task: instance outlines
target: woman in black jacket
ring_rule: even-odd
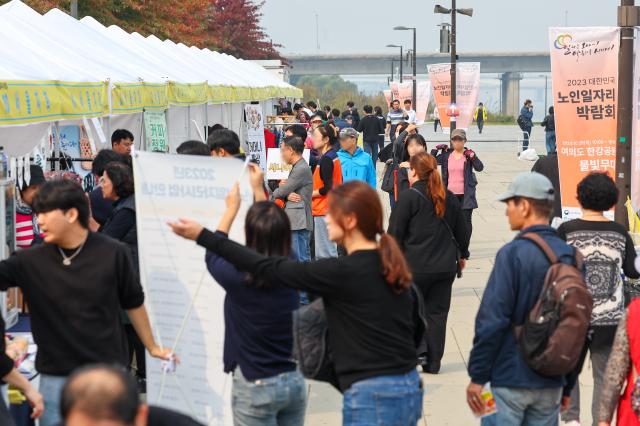
[[[452,151],[447,144],[438,145],[430,153],[437,158],[438,163],[441,167],[442,179],[446,188],[452,192],[458,198],[465,217],[470,235],[472,232],[472,214],[474,209],[478,208],[476,193],[477,180],[474,171],[481,172],[485,167],[474,151],[465,147],[467,140],[465,131],[461,129],[456,129],[451,132],[451,139]]]
[[[393,237],[384,233],[382,207],[377,193],[364,182],[350,181],[331,190],[328,197],[327,227],[330,238],[346,248],[348,255],[338,258],[332,258],[303,263],[280,257],[266,256],[203,228],[195,222],[183,219],[171,225],[174,232],[199,244],[255,278],[319,295],[323,298],[329,332],[328,336],[340,388],[343,393],[343,424],[349,426],[366,424],[415,425],[421,416],[423,393],[416,367],[416,327],[414,303],[410,289],[411,273],[404,257]],[[227,198],[227,210],[221,222],[234,219],[240,205],[240,196],[236,185]],[[260,173],[253,168],[251,173]]]
[[[403,156],[404,160],[399,164],[396,180],[396,188],[397,198],[399,197],[400,193],[410,188],[409,175],[410,165],[409,160],[415,155],[422,152],[426,152],[427,148],[426,141],[422,135],[416,133],[408,136],[405,141],[403,149]]]
[[[136,274],[140,275],[139,266],[136,219],[133,171],[129,165],[119,162],[111,162],[106,165],[100,181],[104,199],[112,201],[112,210],[106,221],[97,231],[129,246],[132,261]],[[146,358],[144,345],[138,336],[126,313],[122,313],[121,317],[128,341],[130,367],[133,371],[132,363],[134,352],[136,361],[136,375],[141,389],[146,389]]]
[[[466,260],[469,256],[469,232],[458,201],[454,195],[445,189],[437,169],[436,158],[426,153],[418,153],[410,159],[409,179],[413,187],[401,193],[395,208],[390,216],[388,233],[395,236],[402,249],[412,270],[415,283],[421,291],[425,301],[425,313],[428,326],[426,355],[421,360],[423,371],[437,375],[444,352],[447,319],[451,300],[452,285],[458,271],[464,268]]]

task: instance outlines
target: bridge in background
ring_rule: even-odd
[[[520,109],[520,101],[519,96],[522,73],[545,72],[551,72],[549,52],[488,52],[486,53],[458,53],[459,61],[481,63],[481,72],[501,74],[502,85],[501,94],[502,113],[517,116]],[[361,55],[349,54],[334,55],[291,55],[286,58],[291,66],[290,75],[389,75],[391,71],[391,59],[398,59],[398,54],[365,54]],[[418,53],[416,58],[418,74],[425,74],[427,65],[449,62],[450,58],[448,54],[433,53]],[[405,75],[410,73],[410,67],[405,67]]]

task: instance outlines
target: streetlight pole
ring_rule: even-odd
[[[70,3],[70,12],[71,16],[77,19],[78,17],[78,0],[71,0]]]
[[[619,199],[615,209],[615,221],[628,228],[628,221],[625,203],[630,194],[632,158],[633,98],[634,27],[640,24],[637,7],[634,0],[621,0],[618,10],[618,24],[620,28],[620,43],[618,89],[617,139],[616,144],[616,185],[619,191]]]
[[[392,48],[400,48],[400,74],[399,79],[401,84],[403,81],[403,47],[402,45],[398,45],[390,44],[385,47]]]
[[[456,68],[457,64],[457,47],[456,42],[457,20],[457,13],[458,13],[472,17],[473,13],[473,9],[457,9],[456,4],[456,0],[451,0],[452,8],[448,9],[437,4],[434,9],[434,13],[446,14],[450,14],[451,18],[450,50],[450,67],[451,81],[450,88],[451,96],[450,94],[451,105],[455,105],[457,98],[457,72]],[[453,131],[456,127],[456,117],[453,113],[450,122],[450,130]]]
[[[403,47],[404,46],[400,45],[400,83],[403,83]]]
[[[413,30],[413,48],[412,52],[413,72],[412,102],[412,106],[414,110],[417,108],[417,65],[416,58],[417,60],[416,47],[417,40],[416,33],[416,27],[411,27],[399,26],[394,28],[394,30],[402,30],[400,31]]]
[[[544,94],[544,114],[547,114],[548,106],[548,94],[547,96],[548,90],[548,77],[545,73],[545,75],[539,75],[539,77],[543,77],[545,79]]]
[[[393,59],[391,59],[391,77],[390,81],[394,81],[395,67],[395,60]]]

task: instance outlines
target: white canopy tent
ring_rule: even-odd
[[[177,144],[188,138],[198,138],[193,119],[199,128],[219,123],[236,131],[240,130],[243,115],[242,104],[250,102],[261,102],[265,115],[271,113],[274,102],[280,97],[299,98],[302,92],[272,76],[269,72],[255,64],[207,49],[201,49],[168,40],[162,41],[154,36],[144,37],[137,33],[129,33],[116,26],[105,27],[90,16],[77,20],[55,8],[42,16],[19,0],[13,0],[0,7],[0,54],[4,59],[0,69],[0,142],[11,155],[25,155],[38,145],[41,138],[32,139],[34,129],[39,134],[48,131],[48,123],[60,121],[81,122],[82,118],[102,117],[106,132],[119,127],[129,128],[138,140],[142,140],[142,112],[149,108],[166,110],[170,146],[173,150]],[[14,137],[18,134],[29,135],[29,140]],[[47,95],[46,106],[39,99]],[[36,100],[38,108],[30,107]],[[91,103],[89,89],[94,97]]]

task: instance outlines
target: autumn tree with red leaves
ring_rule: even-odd
[[[205,47],[245,59],[281,59],[276,49],[281,46],[271,42],[260,24],[262,2],[255,3],[250,0],[181,0],[177,2],[173,0],[79,0],[78,5],[80,17],[91,16],[106,26],[116,25],[128,32],[137,32],[145,36],[153,34],[161,39],[167,38],[190,46]],[[44,13],[55,7],[65,11],[69,10],[70,0],[22,0],[39,12]],[[9,0],[0,0],[1,5]]]
[[[255,2],[249,0],[210,0],[207,12],[207,40],[205,44],[216,47],[224,52],[237,57],[249,59],[277,59],[281,58],[276,48],[282,46],[272,43],[260,25],[262,14],[260,10],[265,1]]]

